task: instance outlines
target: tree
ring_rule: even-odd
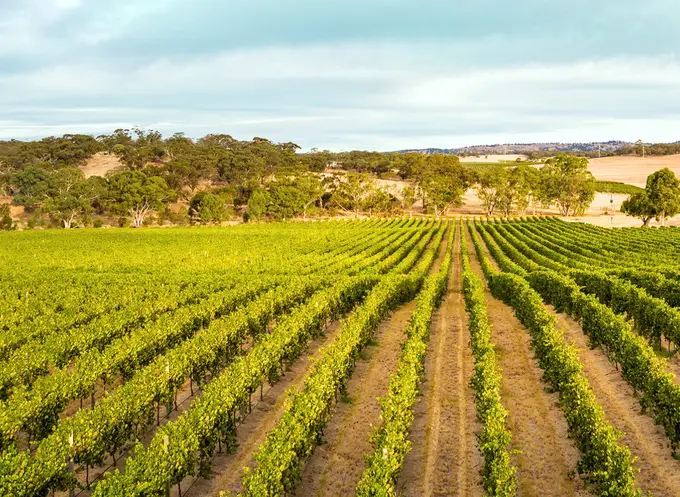
[[[409,185],[409,186],[404,187],[401,193],[401,200],[402,198],[401,205],[402,209],[408,209],[409,213],[409,218],[413,217],[412,216],[413,205],[415,202],[416,196],[416,192],[415,188]]]
[[[650,221],[657,216],[657,213],[652,202],[650,200],[645,190],[644,192],[638,193],[632,195],[622,202],[621,208],[621,212],[631,216],[640,218],[643,223],[643,227],[647,227]]]
[[[588,158],[571,156],[561,154],[556,157],[547,160],[544,167],[540,171],[540,183],[541,197],[544,203],[548,205],[556,203],[562,215],[568,216],[585,212],[594,199],[595,191],[595,179],[588,170]]]
[[[14,227],[13,221],[10,215],[9,205],[5,204],[0,204],[0,230],[12,230]]]
[[[399,175],[404,179],[409,178],[414,176],[415,172],[423,170],[423,165],[426,156],[424,154],[411,152],[409,153],[402,154],[400,167],[399,171]]]
[[[505,199],[505,206],[512,205],[512,196],[509,195],[508,174],[504,167],[493,167],[484,171],[480,176],[476,189],[476,193],[486,210],[486,215],[491,216],[502,201]]]
[[[30,210],[38,206],[44,200],[49,187],[49,174],[45,168],[35,165],[26,168],[14,174],[10,177],[10,188],[15,197],[14,201],[19,204],[23,205]]]
[[[110,176],[108,186],[108,200],[112,211],[124,215],[130,215],[134,227],[141,227],[147,214],[166,207],[169,202],[175,198],[175,194],[168,186],[164,179],[157,176],[149,176],[140,171],[124,171]]]
[[[458,207],[463,205],[463,195],[470,185],[469,176],[465,169],[460,164],[459,159],[455,156],[448,156],[441,154],[433,154],[425,157],[420,169],[413,172],[424,195],[424,199],[433,206],[437,217],[451,207]]]
[[[331,155],[329,151],[325,150],[320,151],[316,149],[312,149],[309,153],[301,155],[301,159],[306,166],[309,171],[318,172],[323,172],[327,168],[331,161]]]
[[[368,211],[370,216],[376,213],[387,214],[392,212],[399,207],[399,200],[390,192],[382,188],[375,188],[370,193],[363,201],[363,208]]]
[[[645,191],[648,199],[656,213],[657,219],[660,219],[662,226],[665,226],[665,221],[666,217],[672,217],[680,212],[680,182],[673,172],[668,167],[652,173],[647,179]]]
[[[511,180],[515,186],[516,196],[516,209],[522,215],[530,205],[534,206],[534,215],[535,213],[535,198],[539,183],[540,174],[538,169],[530,165],[519,165],[511,172]]]
[[[90,187],[92,183],[86,182],[83,172],[76,168],[62,168],[53,173],[49,179],[49,188],[44,206],[45,211],[62,224],[64,228],[69,229],[76,219],[92,210],[92,204],[94,193]]]
[[[497,206],[507,218],[512,212],[516,212],[520,214],[524,213],[533,199],[533,194],[538,182],[539,173],[537,169],[527,165],[520,165],[507,171],[505,185],[502,187]]]
[[[306,198],[303,191],[296,187],[294,183],[287,181],[272,183],[269,190],[269,205],[266,211],[278,220],[284,220],[293,218],[305,211]]]
[[[166,154],[166,149],[160,132],[152,130],[147,131],[140,128],[134,128],[131,134],[129,130],[117,130],[113,139],[109,138],[107,146],[111,145],[111,151],[130,169],[135,170],[139,170],[145,167],[147,163],[160,160]]]
[[[263,189],[256,189],[251,195],[248,201],[247,208],[247,212],[250,219],[258,219],[264,216],[270,203],[270,197],[268,192]]]
[[[375,182],[367,173],[350,173],[343,177],[335,176],[336,187],[331,199],[332,203],[344,211],[353,213],[355,217],[358,217],[362,209],[364,199],[370,195],[375,189]]]
[[[200,192],[192,198],[190,205],[189,214],[203,223],[219,223],[228,218],[228,212],[224,200],[221,196],[208,192]]]

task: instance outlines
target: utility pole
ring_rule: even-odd
[[[614,194],[610,193],[610,227],[613,228],[613,222],[614,216],[613,203],[614,203],[613,199],[613,195]]]

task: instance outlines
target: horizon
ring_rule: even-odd
[[[253,5],[242,1],[119,2],[112,6],[97,0],[8,0],[0,26],[0,35],[13,42],[0,48],[0,139],[28,140],[67,133],[97,134],[135,126],[156,129],[168,137],[179,130],[194,138],[212,132],[229,134],[242,141],[259,135],[278,142],[294,141],[305,149],[396,151],[410,149],[470,147],[480,144],[634,142],[641,138],[647,143],[676,142],[680,137],[680,66],[676,58],[680,37],[673,22],[680,14],[680,5],[664,0],[597,5],[584,1],[543,3],[536,0],[517,2],[482,1],[473,5],[429,0],[417,4],[401,0],[389,6],[377,1],[316,2],[297,0],[282,4],[270,0]]]

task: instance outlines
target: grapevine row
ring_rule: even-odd
[[[138,444],[134,457],[126,461],[126,472],[112,474],[96,488],[95,495],[130,495],[140,485],[146,485],[150,491],[159,491],[174,483],[179,483],[186,475],[193,474],[197,466],[209,464],[209,459],[216,446],[229,441],[234,435],[237,409],[250,403],[250,395],[267,379],[275,381],[277,368],[282,368],[282,361],[291,362],[304,348],[304,343],[319,332],[323,322],[348,311],[360,297],[357,285],[361,282],[348,279],[345,283],[337,285],[314,297],[310,303],[297,309],[287,318],[279,323],[271,334],[261,341],[246,355],[238,358],[205,388],[202,398],[177,420],[160,429],[147,449]],[[407,270],[406,265],[394,270]]]
[[[257,466],[254,471],[246,468],[243,479],[244,494],[250,496],[266,496],[283,495],[292,490],[299,479],[301,464],[319,441],[324,427],[329,419],[333,402],[337,397],[338,390],[342,390],[354,367],[360,351],[370,339],[374,331],[387,314],[400,304],[413,298],[422,284],[424,278],[437,253],[431,248],[418,267],[407,276],[396,274],[388,276],[372,290],[365,302],[343,325],[340,335],[326,348],[305,381],[303,391],[292,395],[290,404],[276,428],[270,432],[266,440],[255,455]],[[439,245],[443,232],[435,240],[435,247]]]
[[[66,464],[69,459],[85,465],[100,465],[107,452],[113,454],[129,437],[138,433],[140,427],[152,421],[154,405],[157,413],[163,401],[171,403],[173,392],[189,378],[201,382],[209,370],[213,371],[232,359],[246,333],[256,331],[256,335],[262,333],[271,317],[307,295],[319,285],[319,281],[309,280],[283,293],[279,290],[275,290],[232,315],[229,320],[214,321],[211,326],[164,357],[158,358],[130,381],[115,391],[113,395],[104,399],[92,410],[79,412],[75,417],[61,422],[55,432],[40,443],[34,457],[29,459],[27,453],[19,454],[10,460],[12,468],[29,467],[29,473],[19,481],[30,490],[25,495],[32,495],[31,490],[39,492],[41,488],[61,488],[74,484]],[[7,485],[11,487],[12,481],[7,473]],[[362,280],[363,286],[371,280]]]
[[[404,459],[411,447],[408,435],[413,417],[413,407],[416,401],[423,372],[432,315],[439,303],[446,288],[453,254],[454,229],[452,227],[448,240],[446,255],[438,273],[428,276],[418,297],[416,308],[411,317],[406,333],[408,339],[403,348],[397,371],[391,375],[387,397],[380,400],[382,426],[372,434],[371,441],[374,451],[367,459],[367,466],[357,486],[357,495],[366,496],[396,496],[396,480],[401,470]]]
[[[518,319],[529,331],[539,364],[544,373],[544,378],[559,395],[561,408],[564,412],[570,434],[581,452],[578,469],[585,481],[593,485],[597,496],[638,496],[642,494],[635,488],[634,479],[635,473],[632,467],[629,448],[617,443],[621,435],[607,420],[601,407],[597,402],[588,381],[582,373],[582,368],[575,348],[564,340],[564,336],[555,326],[555,318],[545,310],[541,298],[522,277],[509,273],[500,273],[494,270],[487,278],[493,295],[512,307]],[[477,249],[482,258],[487,257]]]
[[[516,495],[517,485],[516,468],[511,465],[510,454],[508,449],[512,436],[506,425],[507,412],[501,403],[500,392],[501,375],[496,360],[496,353],[491,337],[491,329],[486,306],[483,282],[473,272],[469,262],[465,233],[462,229],[461,240],[463,291],[466,309],[469,316],[469,328],[471,339],[471,346],[475,364],[471,385],[474,391],[478,418],[484,428],[477,436],[480,449],[484,458],[484,466],[481,471],[484,488],[488,496],[509,497]]]
[[[281,278],[272,277],[254,282],[245,283],[230,293],[211,296],[208,300],[194,306],[181,309],[176,313],[156,321],[153,327],[144,329],[118,341],[102,352],[92,351],[86,354],[70,369],[55,372],[51,376],[40,378],[34,385],[32,391],[25,393],[21,391],[12,396],[8,402],[0,405],[0,432],[4,446],[11,441],[20,429],[24,429],[34,438],[42,438],[51,431],[57,416],[71,399],[82,398],[93,393],[95,382],[101,377],[111,379],[117,372],[128,378],[140,367],[146,364],[166,348],[173,346],[215,317],[231,312],[264,291],[279,284]],[[339,265],[326,266],[330,270],[338,270],[344,267],[351,267],[357,262],[355,257],[342,257]],[[369,257],[365,263],[357,265],[354,269],[361,269],[366,264],[371,264],[373,260]],[[369,249],[370,254],[385,247],[378,245]],[[408,233],[396,238],[395,249]],[[418,237],[412,237],[410,243],[417,241]],[[389,241],[395,242],[390,236]]]

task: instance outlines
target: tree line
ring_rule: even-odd
[[[58,225],[65,228],[103,224],[103,219],[113,219],[114,224],[138,227],[151,222],[181,224],[190,223],[219,223],[231,219],[288,219],[315,216],[392,214],[407,211],[412,214],[415,205],[436,216],[463,205],[465,192],[473,187],[488,214],[523,214],[530,208],[557,206],[564,216],[585,212],[594,196],[596,182],[587,169],[587,159],[563,155],[548,159],[541,168],[522,163],[478,167],[463,165],[457,156],[445,154],[387,153],[356,151],[337,153],[316,150],[300,154],[300,147],[293,142],[277,143],[263,138],[241,141],[225,134],[210,134],[198,139],[191,139],[180,133],[164,138],[157,130],[117,129],[111,134],[96,136],[72,134],[29,142],[13,141],[0,142],[0,193],[25,209],[29,225]],[[86,177],[80,168],[99,151],[118,157],[122,167],[103,176]],[[0,206],[0,227],[13,226],[7,205]],[[379,181],[383,179],[402,180],[399,184]]]

